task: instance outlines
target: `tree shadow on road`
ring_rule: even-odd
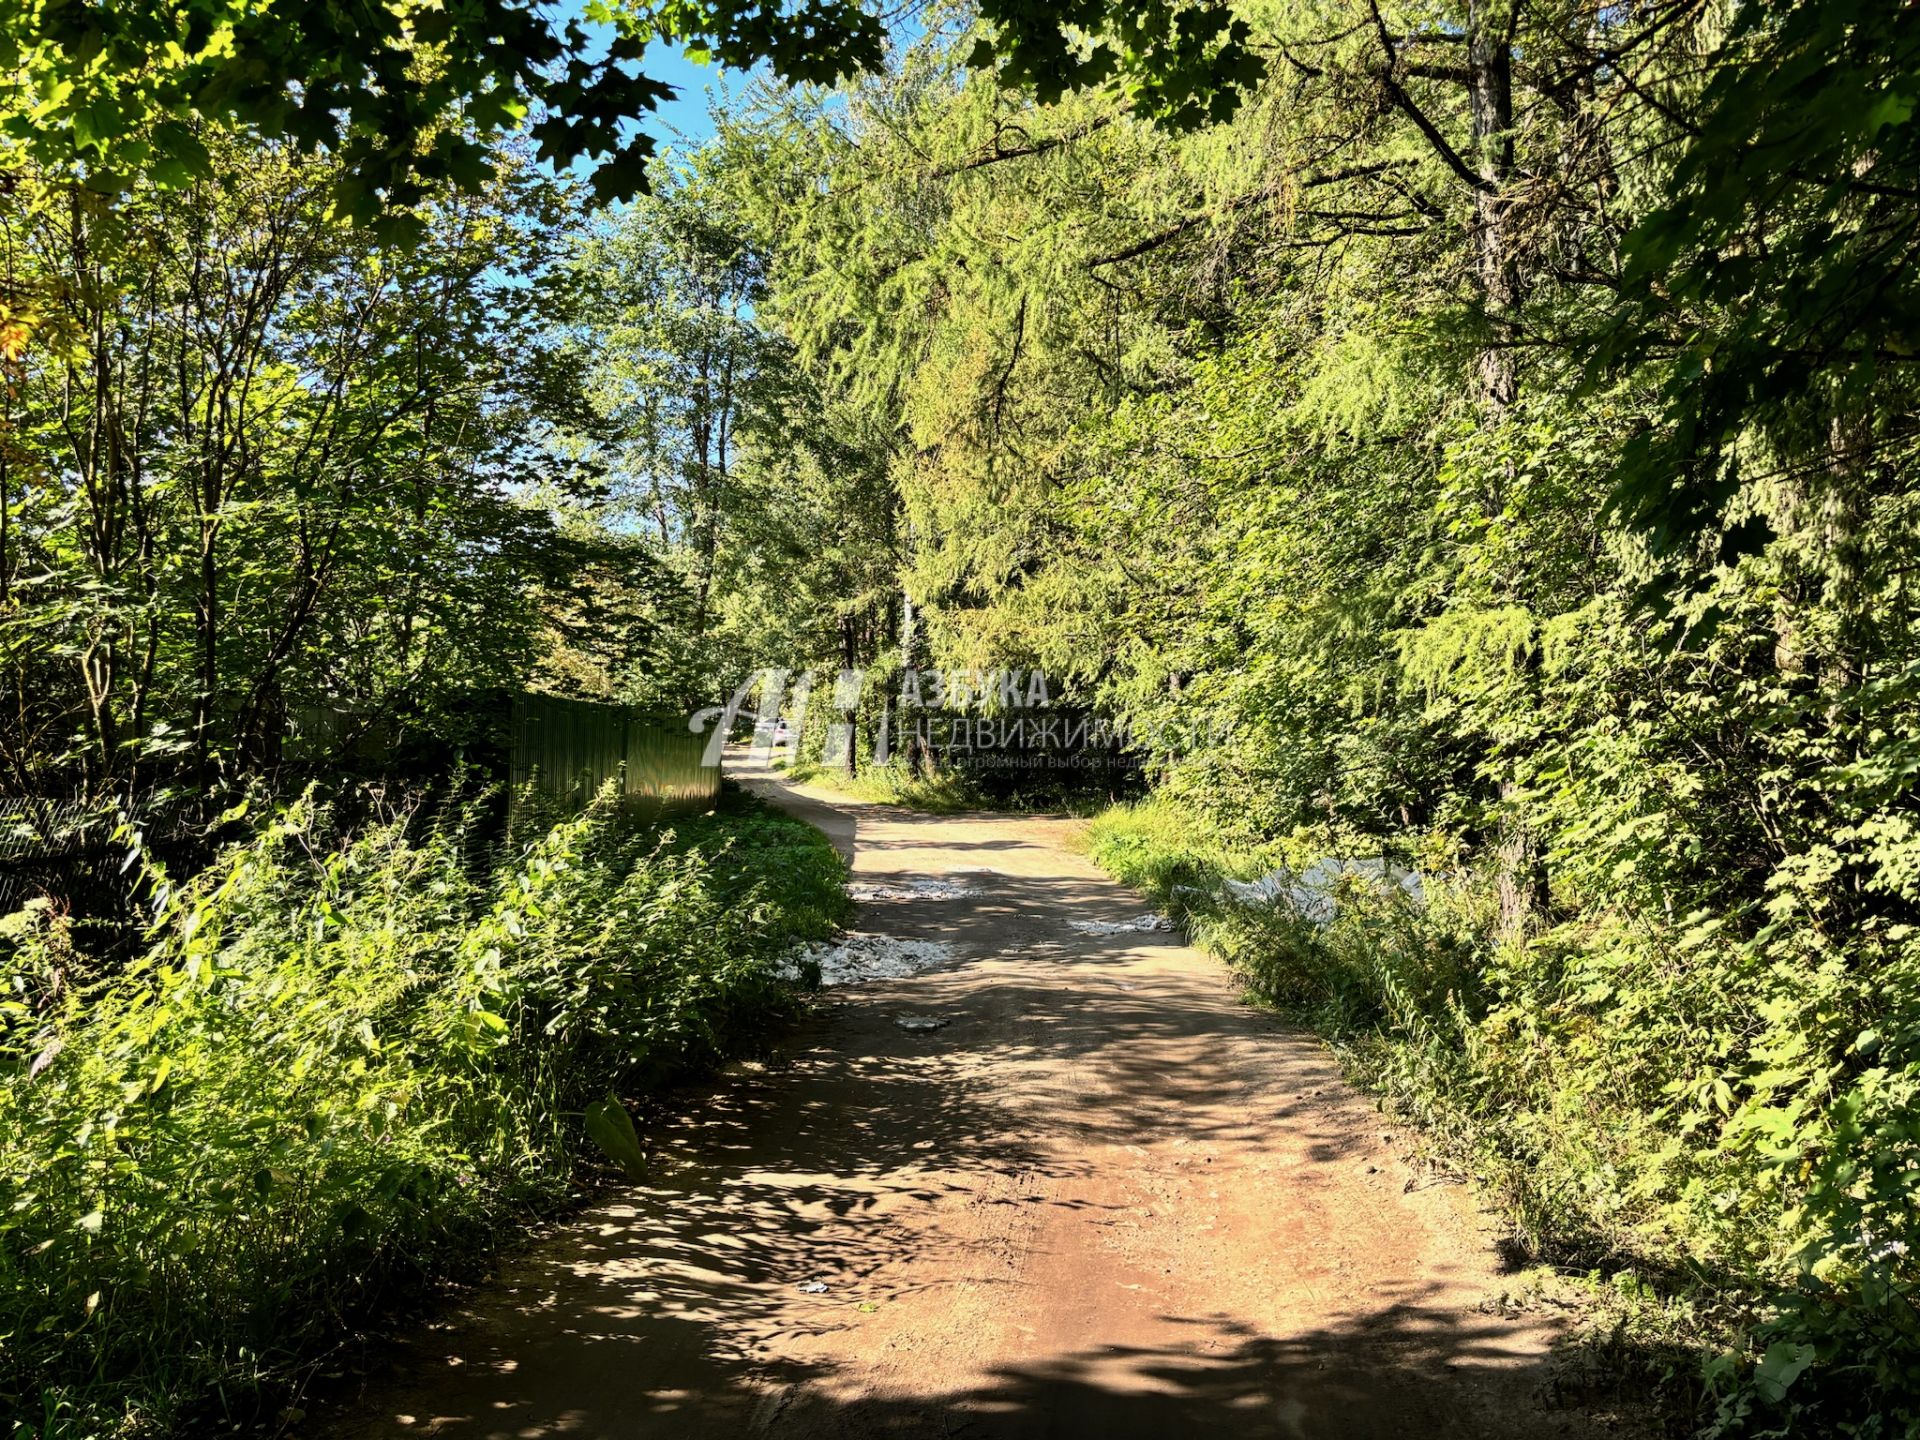
[[[1036,1355],[944,1392],[900,1356],[901,1394],[852,1389],[826,1355],[837,1332],[881,1321],[892,1308],[937,1299],[923,1290],[957,1283],[993,1291],[987,1303],[1016,1315],[1034,1300],[996,1259],[995,1227],[948,1223],[963,1211],[998,1206],[1015,1226],[1026,1206],[1101,1207],[1071,1193],[1086,1165],[1036,1141],[1040,1109],[1099,1142],[1174,1132],[1222,1142],[1247,1139],[1245,1083],[1232,1044],[1244,1036],[1230,1010],[1192,1014],[1152,987],[1108,997],[958,971],[882,995],[911,995],[915,1007],[1010,1008],[1041,1017],[1015,1044],[990,1022],[961,1020],[929,1041],[892,1026],[893,1003],[871,996],[813,1023],[782,1065],[716,1090],[652,1136],[657,1180],[567,1226],[512,1263],[463,1315],[393,1351],[390,1377],[337,1435],[492,1440],[525,1437],[957,1436],[1072,1437],[1512,1435],[1597,1433],[1579,1410],[1540,1430],[1536,1394],[1550,1377],[1544,1360],[1511,1346],[1511,1326],[1499,1316],[1454,1313],[1424,1285],[1398,1285],[1372,1310],[1282,1338],[1261,1335],[1233,1315],[1155,1316],[1151,1342]],[[1037,1058],[1115,1066],[1107,1086],[1126,1101],[1062,1117],[1060,1096],[1036,1095],[1037,1111],[984,1099],[966,1080],[967,1066],[1025,1047]],[[1198,1047],[1171,1082],[1164,1064],[1170,1039]],[[1274,1114],[1261,1123],[1301,1125],[1312,1117]]]
[[[528,1440],[534,1436],[727,1440],[757,1434],[820,1440],[830,1437],[992,1437],[996,1440],[1182,1440],[1186,1437],[1472,1437],[1595,1436],[1639,1433],[1633,1413],[1554,1405],[1552,1361],[1514,1356],[1501,1321],[1408,1304],[1282,1338],[1256,1335],[1227,1316],[1160,1317],[1169,1330],[1191,1329],[1193,1339],[1152,1346],[1114,1345],[1032,1358],[993,1370],[975,1384],[940,1393],[908,1382],[899,1393],[842,1388],[833,1367],[715,1349],[716,1328],[737,1321],[724,1298],[676,1315],[662,1308],[640,1317],[630,1297],[609,1295],[593,1326],[493,1338],[485,1349],[462,1357],[462,1383],[431,1386],[354,1435],[432,1435],[447,1440]]]
[[[1265,1333],[1243,1315],[1144,1309],[1097,1349],[1042,1345],[1011,1363],[1000,1350],[949,1375],[927,1365],[914,1327],[964,1292],[972,1313],[1018,1322],[1045,1302],[1005,1259],[1047,1233],[1035,1213],[1077,1211],[1073,1224],[1125,1226],[1133,1211],[1110,1198],[1114,1154],[1148,1146],[1220,1148],[1223,1163],[1357,1169],[1384,1138],[1324,1051],[1278,1020],[1240,1004],[1229,982],[1168,958],[1179,937],[1160,933],[1076,934],[1067,920],[1138,916],[1140,900],[1100,879],[990,873],[972,898],[869,905],[861,921],[896,935],[953,936],[966,958],[951,968],[863,991],[808,1022],[772,1067],[690,1098],[649,1134],[652,1178],[532,1247],[445,1325],[392,1350],[390,1371],[329,1434],[349,1440],[431,1435],[447,1440],[924,1436],[1182,1440],[1185,1436],[1509,1436],[1618,1434],[1585,1406],[1542,1407],[1557,1370],[1506,1316],[1462,1306],[1459,1279],[1432,1271],[1385,1276],[1287,1334]],[[1327,1227],[1312,1179],[1293,1191],[1299,1214],[1276,1217],[1259,1262],[1308,1265]],[[1400,1183],[1346,1182],[1373,1205],[1366,1224],[1393,1216]],[[909,1033],[894,1022],[906,1012],[945,1020],[934,1033]],[[866,1326],[857,1376],[835,1360]],[[1284,1254],[1283,1223],[1292,1225],[1299,1256]]]

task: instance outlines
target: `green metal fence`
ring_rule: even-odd
[[[621,778],[624,795],[637,805],[665,810],[702,808],[712,803],[719,791],[720,769],[700,763],[709,737],[691,732],[686,719],[649,714],[625,707],[525,693],[515,699],[512,710],[510,780],[515,794],[530,783],[538,790],[570,804],[582,804],[610,780]]]

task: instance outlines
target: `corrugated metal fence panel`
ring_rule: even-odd
[[[569,806],[583,805],[608,781],[624,774],[623,793],[637,808],[665,810],[704,809],[719,795],[719,770],[700,764],[708,737],[690,732],[686,720],[613,706],[525,693],[513,702],[509,738],[509,781],[514,794],[530,783]],[[88,916],[127,915],[140,871],[128,861],[129,845],[112,839],[120,818],[111,809],[70,799],[0,798],[0,916],[41,895],[53,895]],[[175,875],[193,873],[216,845],[204,796],[159,809],[146,802],[133,821]],[[310,745],[346,744],[389,745],[393,726],[369,725],[355,716],[315,711],[300,722]]]
[[[697,808],[711,803],[719,791],[719,769],[701,764],[707,737],[691,732],[685,720],[649,714],[618,706],[526,693],[515,700],[511,729],[511,783],[516,791],[530,782],[540,791],[571,804],[583,804],[607,782],[623,775],[623,795],[637,803],[669,808]]]
[[[144,872],[135,864],[127,838],[115,838],[123,819],[111,805],[79,801],[12,797],[0,799],[0,914],[10,913],[38,897],[50,897],[77,922],[131,934],[137,932],[138,922],[132,911],[133,899]],[[195,816],[175,809],[150,807],[134,816],[131,823],[174,871],[190,868],[197,859],[185,859],[176,838]]]
[[[79,886],[103,887],[111,883],[122,857],[113,854],[107,843],[115,822],[111,815],[76,801],[11,799],[0,801],[0,913],[10,912],[38,894],[59,894]]]

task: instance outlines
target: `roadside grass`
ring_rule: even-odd
[[[855,799],[934,814],[949,815],[979,811],[1070,816],[1089,820],[1113,806],[1113,797],[1104,793],[1080,793],[1055,784],[988,794],[966,771],[949,767],[926,774],[916,774],[901,765],[870,766],[850,778],[839,768],[821,766],[817,761],[804,759],[792,766],[776,760],[774,766],[793,782],[818,786]]]
[[[806,1000],[781,964],[793,942],[825,936],[846,911],[845,866],[819,832],[729,787],[712,812],[649,825],[603,800],[532,835],[492,866],[475,865],[479,804],[336,836],[326,806],[303,799],[184,884],[154,876],[156,914],[145,955],[120,976],[82,989],[68,978],[88,971],[64,917],[44,904],[0,920],[0,1088],[0,1399],[16,1440],[195,1434],[276,1423],[304,1373],[347,1336],[429,1296],[445,1277],[474,1277],[529,1221],[564,1209],[581,1185],[642,1164],[627,1103],[760,1048]]]
[[[953,770],[939,770],[927,775],[917,774],[898,764],[870,766],[849,777],[842,770],[805,760],[785,770],[786,777],[795,783],[815,785],[851,798],[936,814],[955,814],[991,807],[963,774]]]

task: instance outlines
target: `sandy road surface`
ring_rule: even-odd
[[[1240,1004],[1219,966],[1166,934],[1081,935],[1067,922],[1137,917],[1146,907],[1064,844],[1067,822],[1037,817],[923,817],[791,790],[763,771],[733,767],[739,777],[826,828],[866,882],[955,875],[975,896],[878,900],[863,906],[859,928],[953,943],[957,962],[933,973],[848,988],[791,1039],[776,1064],[723,1086],[657,1136],[656,1178],[543,1239],[446,1325],[410,1344],[336,1437],[519,1437],[1153,1437],[1566,1436],[1620,1433],[1577,1410],[1547,1406],[1548,1322],[1500,1314],[1501,1274],[1492,1240],[1457,1187],[1430,1184],[1398,1158],[1406,1146],[1309,1037]],[[946,1018],[931,1034],[902,1030],[902,1014]]]

